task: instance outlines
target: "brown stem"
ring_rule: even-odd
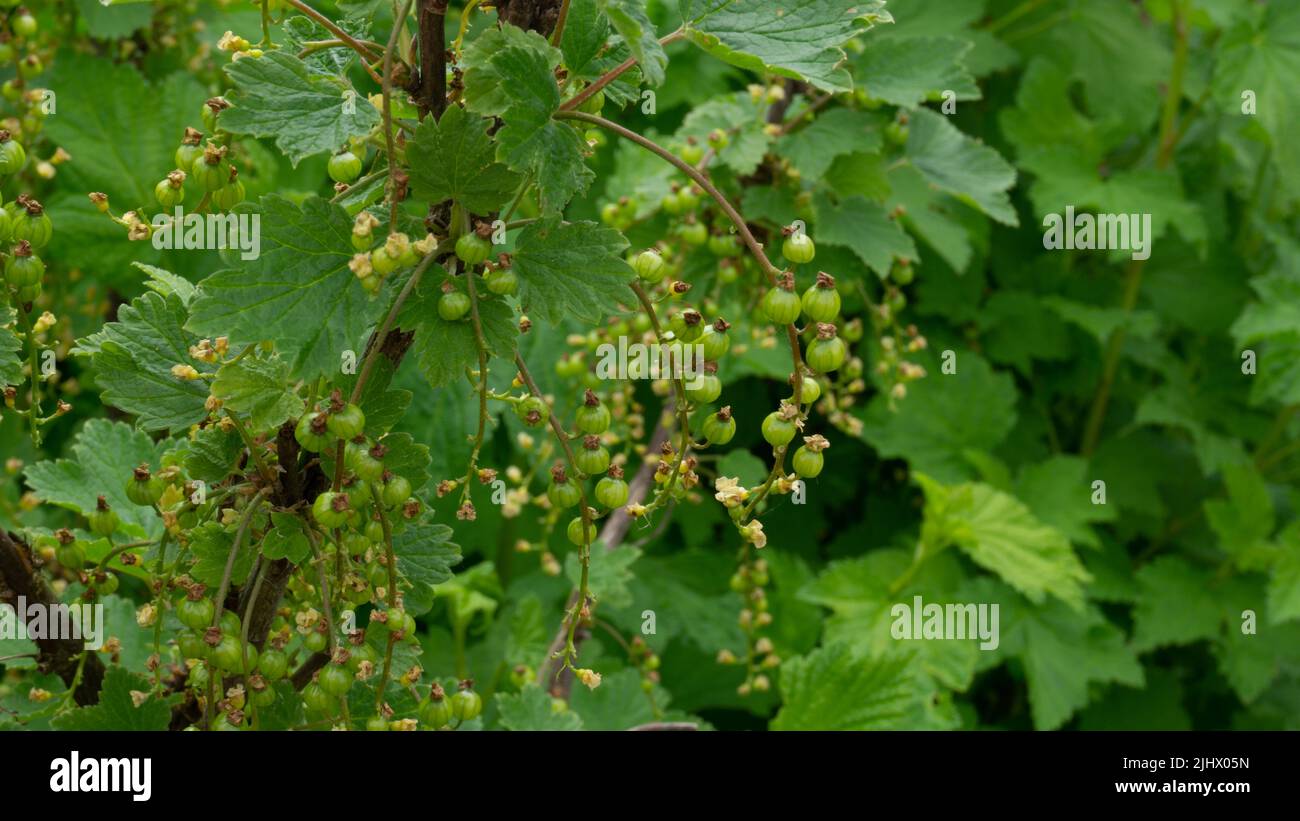
[[[447,0],[421,0],[419,23],[421,98],[421,110],[432,113],[435,120],[440,119],[447,102],[446,72],[445,18],[448,6]]]

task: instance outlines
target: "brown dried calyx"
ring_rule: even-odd
[[[817,274],[816,283],[816,287],[823,289],[831,289],[835,288],[835,280],[831,275],[824,271]]]

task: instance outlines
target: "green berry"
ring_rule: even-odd
[[[549,408],[541,398],[530,395],[520,400],[515,406],[516,415],[527,425],[531,427],[538,427],[545,424],[549,419]]]
[[[487,259],[491,250],[491,243],[477,232],[471,232],[461,236],[457,241],[455,247],[455,252],[458,258],[468,266],[478,265]]]
[[[201,631],[211,626],[215,610],[214,602],[208,598],[191,599],[187,597],[179,602],[176,607],[176,614],[179,621],[184,625],[192,629]]]
[[[344,151],[331,156],[327,164],[327,172],[330,178],[339,183],[350,184],[354,182],[359,178],[362,168],[362,160],[350,151]]]
[[[511,295],[516,293],[518,289],[518,276],[512,268],[494,268],[485,275],[487,288],[491,293],[499,295]]]
[[[782,250],[783,256],[793,264],[805,264],[811,262],[815,256],[815,245],[811,237],[802,231],[794,231],[784,238]]]
[[[797,428],[794,422],[784,418],[781,411],[774,411],[765,418],[761,426],[762,434],[765,440],[774,447],[778,447],[786,445],[793,440],[797,432]]]
[[[835,286],[834,279],[828,274],[823,272],[818,274],[816,283],[805,291],[801,299],[801,304],[804,315],[814,322],[825,323],[832,322],[839,314],[841,307],[841,298]]]
[[[461,320],[471,311],[471,298],[466,294],[454,290],[443,293],[439,300],[437,308],[440,317],[445,321],[452,322]]]
[[[335,438],[347,440],[353,439],[364,431],[365,425],[365,416],[360,407],[349,402],[341,410],[329,414],[326,424],[329,431]]]
[[[822,471],[824,460],[823,453],[811,450],[806,446],[801,446],[795,452],[792,459],[793,468],[800,477],[807,478],[815,478]]]
[[[662,280],[667,272],[667,266],[661,255],[653,250],[646,250],[637,255],[633,264],[634,269],[638,277],[644,281],[653,284]]]
[[[797,319],[802,309],[802,304],[799,297],[792,290],[779,285],[768,290],[761,301],[761,308],[768,321],[778,325],[789,325]]]
[[[584,539],[584,534],[583,521],[581,516],[577,516],[571,520],[566,529],[566,534],[571,543],[578,545],[589,544],[595,541],[597,535],[595,525],[588,522]]]
[[[629,496],[629,487],[623,479],[610,476],[605,476],[597,484],[595,490],[596,500],[607,509],[614,509],[619,508],[626,504]]]
[[[312,504],[312,513],[314,518],[323,528],[330,529],[341,527],[345,524],[351,509],[349,499],[346,493],[337,493],[330,491],[325,491],[318,495]]]
[[[313,412],[302,415],[295,428],[295,438],[302,448],[313,453],[323,451],[332,441],[332,437],[328,434],[327,415],[321,412]]]
[[[732,415],[731,409],[728,405],[717,412],[706,417],[702,426],[702,431],[705,438],[711,445],[725,445],[731,441],[736,431],[736,423]]]

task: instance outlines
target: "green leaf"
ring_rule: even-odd
[[[516,171],[531,175],[537,187],[543,213],[556,213],[576,195],[586,191],[595,175],[585,162],[587,147],[578,130],[567,123],[551,119],[562,101],[549,64],[548,53],[535,48],[511,46],[491,56],[490,65],[500,79],[500,91],[508,101],[508,106],[500,115],[505,124],[496,134],[498,158]]]
[[[944,374],[935,366],[927,365],[927,376],[909,385],[908,395],[891,411],[887,398],[880,396],[873,399],[863,417],[862,437],[883,456],[906,458],[914,469],[934,476],[942,481],[959,481],[972,475],[963,453],[969,449],[992,451],[1015,425],[1016,390],[1010,376],[994,372],[976,353],[957,352],[955,374]]]
[[[603,677],[602,683],[593,690],[575,683],[570,696],[570,709],[581,716],[584,730],[623,730],[656,720],[649,701],[642,689],[640,673],[633,669],[625,669]]]
[[[762,484],[769,471],[768,466],[759,458],[746,450],[736,449],[729,452],[718,461],[717,468],[718,477],[729,477],[738,478],[741,485],[747,488],[752,488]]]
[[[182,298],[175,295],[165,297],[150,291],[118,309],[118,322],[107,323],[95,334],[79,340],[72,353],[89,357],[105,402],[136,416],[139,425],[147,430],[182,430],[206,417],[205,403],[208,393],[205,382],[180,379],[172,375],[171,368],[176,364],[203,365],[193,361],[188,352],[199,338],[183,329],[188,317]]]
[[[736,93],[728,96],[713,99],[694,107],[685,117],[676,135],[679,141],[691,137],[701,144],[705,143],[709,134],[716,129],[729,134],[729,143],[717,153],[717,160],[742,176],[752,174],[761,163],[773,138],[765,129],[763,115],[766,109],[763,103],[757,102],[747,93]]]
[[[571,731],[583,729],[582,717],[566,707],[558,713],[554,707],[554,700],[539,686],[530,682],[518,694],[497,693],[495,697],[502,727],[515,731]]]
[[[291,365],[290,374],[295,380],[338,375],[344,351],[362,351],[366,334],[384,308],[381,302],[369,298],[347,265],[354,253],[350,243],[352,221],[343,209],[313,195],[299,206],[277,195],[265,196],[255,213],[261,216],[262,253],[239,269],[221,270],[201,281],[187,328],[197,334],[229,337],[233,348],[269,339]]]
[[[278,428],[286,419],[296,418],[303,413],[305,403],[295,392],[289,383],[288,364],[275,354],[266,356],[250,355],[222,366],[211,384],[211,394],[222,401],[226,409],[246,416],[254,431],[268,431]]]
[[[546,67],[545,74],[553,78],[552,72],[559,65],[563,56],[561,52],[550,45],[545,37],[533,31],[528,31],[515,26],[507,26],[492,27],[470,42],[465,48],[461,64],[464,71],[465,92],[464,99],[469,110],[487,116],[500,116],[509,108],[519,91],[510,87],[514,79],[493,62],[493,57],[511,47],[538,54]]]
[[[17,335],[7,328],[0,327],[0,387],[20,384],[23,380],[23,364],[21,358],[21,353],[23,346]]]
[[[236,87],[226,95],[232,107],[221,113],[221,127],[228,132],[275,139],[276,146],[296,165],[303,157],[340,148],[351,138],[366,135],[380,120],[378,110],[341,78],[314,73],[298,58],[282,50],[272,50],[257,58],[245,58],[226,64],[224,71]]]
[[[311,546],[301,518],[292,514],[271,512],[271,526],[266,533],[261,544],[262,555],[268,559],[287,559],[295,565],[300,564],[307,558],[311,551]]]
[[[126,496],[125,488],[135,467],[145,463],[155,470],[159,469],[159,456],[165,445],[155,443],[145,434],[122,422],[113,422],[103,419],[91,419],[86,422],[71,446],[72,458],[32,463],[25,471],[26,482],[42,501],[86,515],[96,509],[98,496],[102,494],[123,523],[123,530],[134,536],[152,536],[161,522],[151,508],[136,506]]]
[[[1115,508],[1107,504],[1094,504],[1087,460],[1077,457],[1057,455],[1039,463],[1024,466],[1017,477],[1015,493],[1018,498],[1025,503],[1038,519],[1061,532],[1074,543],[1091,547],[1100,547],[1100,541],[1090,525],[1095,523],[1116,521],[1117,515]]]
[[[403,307],[399,320],[401,327],[414,329],[416,333],[413,352],[421,372],[433,387],[447,385],[465,377],[466,368],[479,369],[478,350],[472,323],[468,318],[451,322],[442,319],[436,311],[443,283],[461,284],[462,278],[449,276],[440,268],[430,266],[416,291]],[[491,298],[486,289],[480,285],[478,290],[480,323],[489,356],[512,358],[518,336],[518,327],[512,308],[500,298]]]
[[[151,278],[144,285],[164,297],[176,295],[187,307],[197,290],[195,285],[185,278],[159,267],[138,262],[132,264]]]
[[[161,731],[167,729],[171,719],[171,710],[167,700],[151,694],[151,683],[143,676],[132,673],[119,666],[112,666],[106,671],[97,704],[72,710],[54,718],[52,724],[57,730],[88,731]],[[134,691],[146,696],[137,708],[132,695]]]
[[[807,126],[780,137],[773,146],[773,153],[790,161],[806,180],[813,181],[821,179],[836,158],[856,152],[871,154],[880,150],[882,143],[880,118],[870,113],[846,108],[835,108],[819,114]]]
[[[216,589],[221,583],[234,541],[234,534],[219,523],[209,521],[190,532],[190,553],[196,560],[188,573],[192,578]],[[232,566],[231,585],[240,585],[246,582],[257,552],[247,532]]]
[[[910,658],[904,655],[873,660],[854,653],[846,643],[838,643],[820,648],[805,656],[789,659],[782,664],[780,678],[783,704],[769,727],[774,730],[863,730],[922,729],[935,726],[925,720],[924,703],[927,694],[918,679]]]
[[[844,92],[853,90],[852,79],[843,64],[845,56],[842,46],[856,35],[878,23],[893,22],[882,0],[865,0],[847,6],[840,0],[678,0],[678,7],[688,38],[715,56],[731,64],[753,71],[806,80],[824,91]]]
[[[1125,645],[1123,634],[1090,605],[1080,613],[1055,600],[1033,609],[1018,604],[1014,594],[983,591],[975,594],[983,601],[996,601],[1000,604],[1004,652],[1017,655],[1023,664],[1030,697],[1033,726],[1038,730],[1057,729],[1091,700],[1091,683],[1114,682],[1140,688],[1144,682],[1142,667],[1131,649]],[[1002,590],[995,584],[983,590]]]
[[[1136,572],[1140,592],[1134,611],[1133,646],[1142,651],[1168,645],[1184,644],[1218,636],[1222,617],[1211,585],[1212,573],[1196,567],[1180,556],[1159,556]]]
[[[1018,226],[1019,222],[1007,192],[1015,182],[1015,168],[993,149],[963,134],[944,116],[924,107],[912,111],[907,142],[907,158],[934,186],[974,206],[1003,225]]]
[[[1252,120],[1257,116],[1260,124],[1270,137],[1277,166],[1281,169],[1285,188],[1290,188],[1293,199],[1296,186],[1300,183],[1300,134],[1290,101],[1294,91],[1294,79],[1300,71],[1300,7],[1282,2],[1262,7],[1251,22],[1243,21],[1226,31],[1217,51],[1212,84],[1214,97],[1230,122],[1235,119]],[[1243,93],[1246,89],[1254,92],[1256,114],[1248,115],[1243,112]]]
[[[972,47],[972,42],[950,37],[890,37],[879,39],[867,39],[863,53],[853,61],[857,85],[872,97],[900,107],[911,108],[943,92],[952,91],[956,100],[979,100],[982,94],[966,67],[963,60]]]
[[[859,196],[850,197],[836,204],[826,195],[819,195],[814,201],[817,216],[815,230],[811,233],[818,242],[848,248],[883,279],[887,276],[895,258],[917,259],[917,250],[911,238],[882,206]]]
[[[646,0],[599,0],[599,5],[609,18],[614,27],[623,38],[640,68],[649,85],[657,86],[663,83],[668,60],[660,43],[654,26],[646,12]]]
[[[923,108],[912,111],[906,153],[910,162],[936,187],[975,206],[996,221],[1009,226],[1018,226],[1018,218],[1006,192],[1016,182],[1016,171],[996,150],[972,139],[961,132],[942,115]]]
[[[601,5],[604,0],[570,0],[565,26],[559,46],[563,56],[563,63],[573,77],[587,78],[594,70],[608,39],[610,27],[607,19],[602,13]]]
[[[628,586],[634,575],[629,568],[641,557],[641,551],[627,544],[621,544],[609,551],[596,547],[599,542],[593,544],[589,570],[588,589],[596,600],[616,608],[626,607],[633,601]],[[565,559],[565,574],[576,587],[581,581],[581,565],[576,551],[568,554]]]
[[[461,561],[460,546],[450,541],[452,530],[444,524],[420,523],[408,526],[393,537],[393,547],[401,573],[410,580],[432,586],[444,583],[453,577],[451,568]]]
[[[548,323],[559,323],[566,315],[588,323],[597,323],[616,310],[619,304],[630,302],[635,298],[628,286],[635,276],[622,255],[629,245],[619,232],[591,222],[560,223],[558,219],[547,219],[529,225],[520,233],[512,260],[520,281],[520,302],[529,314],[540,316]]]
[[[416,197],[435,203],[453,199],[472,213],[485,214],[496,210],[508,202],[521,182],[518,175],[495,160],[496,147],[487,133],[490,124],[488,120],[467,112],[459,106],[450,106],[437,123],[430,117],[418,126],[407,146],[407,157],[411,165],[411,180]]]
[[[916,474],[926,497],[921,537],[923,549],[932,552],[948,544],[956,544],[977,564],[995,573],[1033,602],[1041,603],[1049,593],[1078,610],[1083,606],[1083,584],[1091,579],[1074,553],[1067,538],[1059,531],[1042,523],[1017,499],[986,484],[973,483],[944,487],[922,474]]]
[[[226,478],[234,468],[245,447],[237,431],[225,431],[218,425],[203,428],[195,432],[192,438],[185,443],[184,467],[190,478],[213,484]]]

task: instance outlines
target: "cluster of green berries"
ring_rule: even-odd
[[[374,229],[380,225],[379,220],[368,211],[362,211],[355,217],[351,234],[352,247],[357,251],[349,262],[349,268],[359,280],[364,290],[373,297],[379,293],[385,280],[396,271],[413,267],[425,256],[434,251],[437,245],[436,238],[430,233],[418,241],[411,241],[407,233],[393,232],[387,235],[382,244],[376,244]]]
[[[481,281],[489,293],[499,296],[514,295],[518,289],[518,276],[511,266],[509,254],[500,254],[496,263],[488,261],[492,250],[490,223],[479,221],[474,229],[458,237],[455,246],[455,254],[461,262],[466,276],[477,276],[474,272],[479,265],[483,266]],[[448,279],[443,285],[437,308],[440,317],[445,321],[454,322],[468,318],[472,309],[472,301],[470,296],[458,288],[454,279]]]
[[[230,147],[223,141],[229,138],[222,131],[217,140],[210,140],[203,146],[203,132],[187,127],[181,142],[173,156],[176,168],[155,185],[155,198],[164,209],[170,209],[182,204],[186,196],[185,182],[192,182],[216,209],[228,211],[246,198],[245,184],[238,178],[238,170],[229,160]],[[229,105],[221,98],[213,98],[202,106],[205,122],[211,122],[210,133],[214,131],[217,113]]]
[[[482,713],[483,705],[482,697],[473,688],[473,680],[460,681],[455,695],[448,696],[442,686],[436,682],[431,686],[429,694],[420,704],[418,713],[421,725],[429,730],[437,730],[448,726],[455,720],[457,726],[478,717]]]
[[[9,31],[0,33],[0,64],[17,66],[16,76],[4,82],[0,89],[0,93],[8,102],[19,102],[23,97],[26,82],[44,73],[44,65],[37,51],[35,40],[39,30],[38,19],[24,6],[18,6],[8,15]],[[29,136],[34,134],[39,128],[29,128],[25,123],[23,129]],[[11,7],[18,4],[12,0],[5,0],[0,6]],[[21,46],[29,49],[25,55],[20,56],[18,50]]]
[[[740,696],[747,696],[754,692],[765,692],[771,688],[770,672],[781,664],[781,659],[775,652],[771,639],[761,634],[773,623],[766,592],[770,580],[766,560],[759,558],[746,558],[730,581],[730,588],[746,601],[739,615],[739,624],[746,637],[747,649],[745,653],[746,679],[738,688]],[[717,662],[728,665],[742,663],[732,651],[725,649],[718,653]]]
[[[40,203],[27,195],[20,195],[15,201],[5,204],[0,211],[0,242],[12,242],[9,253],[3,255],[3,272],[5,284],[14,291],[19,305],[32,304],[41,293],[45,267],[44,263],[36,252],[50,242],[53,232],[51,220]],[[8,133],[0,129],[0,159],[4,154],[4,148],[9,145],[21,153],[21,146],[8,138]]]

